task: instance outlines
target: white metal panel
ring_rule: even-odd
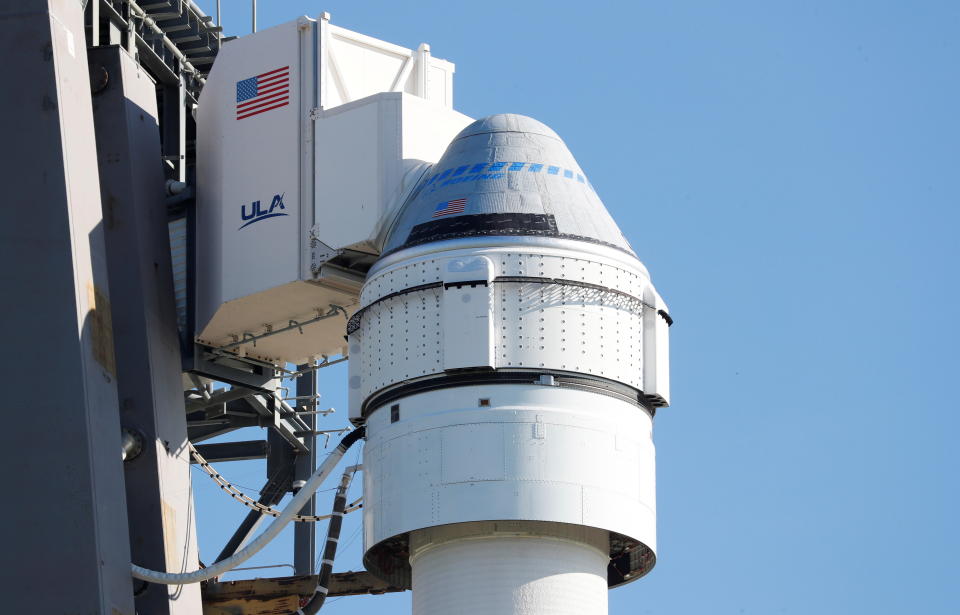
[[[428,45],[422,44],[415,51],[336,26],[328,25],[322,51],[325,58],[320,62],[326,72],[322,77],[329,86],[323,106],[328,109],[381,92],[404,92],[430,100],[446,108],[452,108],[452,77],[456,68],[453,63],[431,56]]]
[[[390,163],[390,158],[397,159],[401,148],[399,107],[400,103],[398,95],[381,95],[326,112],[316,121],[316,152],[315,161],[317,225],[314,235],[327,245],[336,248],[353,244],[367,239],[384,210],[383,185],[394,186],[399,180],[399,169]]]
[[[494,367],[492,303],[494,268],[489,258],[475,257],[447,259],[444,263],[442,276],[444,285],[441,302],[441,318],[443,358],[442,362],[444,370],[473,367]]]
[[[469,117],[440,104],[436,101],[413,96],[409,94],[403,95],[403,120],[401,125],[403,140],[403,158],[407,160],[419,160],[433,163],[440,159],[453,138],[472,121]]]
[[[404,191],[404,177],[409,171],[439,159],[452,138],[471,120],[467,116],[414,96],[400,93],[380,93],[324,111],[316,115],[316,138],[315,173],[317,189],[315,206],[317,225],[312,231],[314,237],[330,248],[356,246],[368,251],[375,251],[374,239],[380,230],[379,224],[390,207],[399,207]]]
[[[331,94],[338,97],[327,101],[329,107],[354,101],[378,92],[389,91],[398,74],[402,69],[405,62],[410,56],[410,50],[383,42],[333,25],[330,29],[330,44],[326,51],[330,59],[336,85]]]
[[[639,389],[643,388],[641,355],[642,325],[641,304],[592,289],[558,284],[523,282],[495,283],[496,321],[497,325],[496,348],[497,367],[542,368],[590,374],[615,380]]]
[[[654,310],[644,305],[643,289],[650,285],[645,271],[571,249],[571,242],[557,241],[552,249],[490,247],[446,252],[444,260],[428,253],[380,270],[369,278],[361,295],[361,305],[370,306],[360,322],[373,353],[362,375],[364,395],[410,378],[462,367],[537,368],[592,374],[644,390],[644,314]],[[452,286],[441,292],[425,289],[378,302],[382,297],[428,283],[489,279],[488,286]],[[420,353],[403,353],[403,364],[390,364],[404,347],[396,336],[401,309],[404,323],[420,327],[420,339],[402,338]],[[482,274],[470,271],[450,272],[447,263],[476,261],[487,268]],[[442,297],[439,325],[433,330],[434,305],[429,303],[430,297]],[[598,284],[618,293],[548,281],[552,280]],[[522,276],[547,280],[530,282],[494,281],[500,276]],[[419,304],[424,318],[410,322],[411,307]],[[441,357],[430,351],[438,334],[442,340]],[[489,347],[492,355],[488,363],[484,355]],[[484,336],[489,334],[492,344],[487,347]],[[490,307],[489,319],[482,308]],[[401,365],[403,370],[389,369]]]
[[[284,322],[298,317],[277,299],[267,313],[243,311],[243,300],[300,280],[302,243],[308,227],[300,215],[301,181],[301,44],[313,44],[309,29],[300,29],[297,22],[290,22],[232,42],[223,50],[212,69],[198,106],[198,119],[197,288],[197,327],[211,344],[229,341],[228,334],[261,333],[264,323]],[[287,66],[289,91],[288,104],[237,120],[238,83]],[[232,310],[222,310],[230,301],[240,301]],[[318,298],[316,307],[327,308]]]
[[[362,474],[363,486],[364,508],[374,507],[382,510],[382,500],[381,493],[384,482],[382,472],[384,465],[381,461],[383,447],[379,447],[375,450],[364,451],[363,456],[364,467]],[[385,519],[383,515],[370,516],[364,515],[362,529],[364,544],[373,544],[377,536],[386,534],[389,530],[380,526]]]
[[[535,423],[513,423],[504,426],[505,438],[512,445],[505,451],[504,462],[506,475],[519,480],[532,480],[597,486],[612,490],[620,489],[613,475],[602,465],[611,462],[614,458],[621,457],[614,448],[614,434],[566,424],[562,419],[554,423],[555,417],[538,415]],[[633,485],[634,497],[639,497]]]
[[[644,411],[619,399],[589,392],[537,385],[489,385],[445,389],[411,396],[378,409],[368,417],[364,464],[371,488],[377,490],[379,505],[364,508],[366,547],[405,531],[444,524],[499,519],[546,521],[588,525],[624,534],[651,546],[655,541],[652,417]],[[390,405],[399,405],[399,421],[391,422]],[[418,500],[415,506],[390,500]],[[490,406],[479,406],[480,398],[489,399]]]
[[[507,481],[496,481],[450,484],[437,489],[438,507],[437,524],[447,524],[498,519],[513,520],[550,521],[577,524],[583,524],[582,505],[582,486],[569,482],[557,483],[541,481],[520,481],[515,479]]]
[[[427,257],[406,262],[367,278],[361,293],[361,306],[368,306],[386,295],[417,286],[441,281],[441,259]]]
[[[428,67],[427,71],[426,98],[435,101],[447,107],[452,107],[453,103],[452,98],[452,71],[446,66],[433,62]]]
[[[644,376],[646,383],[644,391],[647,395],[659,399],[663,405],[669,405],[670,401],[669,378],[669,356],[668,325],[661,312],[667,313],[667,307],[656,291],[650,285],[644,293],[645,301],[655,306],[656,310],[649,310],[644,316]]]
[[[505,454],[504,441],[504,425],[500,423],[481,423],[479,424],[465,424],[446,427],[441,430],[441,462],[442,472],[441,483],[446,484],[479,481],[493,481],[504,480],[505,476],[504,458]]]
[[[351,374],[359,372],[361,392],[364,399],[374,392],[391,384],[442,371],[441,289],[430,289],[421,292],[398,296],[377,304],[365,312],[361,338],[353,338],[361,347],[361,358],[359,362],[351,361]]]
[[[381,465],[378,469],[380,495],[379,504],[383,512],[379,521],[380,529],[387,532],[394,532],[404,523],[411,519],[432,518],[432,499],[428,497],[406,497],[405,491],[410,487],[406,482],[408,470],[416,475],[416,468],[400,467],[393,465]],[[384,449],[381,453],[384,459],[390,462],[398,458],[415,459],[422,462],[439,461],[435,456],[418,450],[419,440],[415,437],[393,439],[384,443]]]
[[[231,42],[215,63],[200,100],[198,121],[201,152],[198,161],[201,177],[198,210],[201,298],[205,287],[219,279],[223,291],[206,310],[215,310],[221,303],[299,279],[301,222],[299,214],[300,176],[300,31],[296,22],[289,22]],[[242,119],[237,119],[237,83],[285,67],[289,67],[289,100],[288,105]],[[207,271],[205,256],[209,250],[219,250],[222,261],[219,271]],[[256,212],[270,215],[253,219]]]
[[[454,256],[443,260],[442,279],[445,285],[469,282],[481,281],[488,284],[495,278],[496,270],[492,261],[484,256]]]

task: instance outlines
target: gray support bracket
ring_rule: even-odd
[[[316,523],[299,523],[295,525],[294,546],[294,559],[295,575],[314,575],[316,556]],[[298,485],[297,481],[306,481],[313,473],[316,465],[317,453],[316,449],[317,441],[316,435],[311,434],[304,437],[304,443],[308,451],[297,456],[294,465],[294,486]],[[317,391],[317,371],[309,371],[296,379],[296,396],[301,399],[316,399]],[[300,511],[300,515],[316,515],[316,495],[314,495]],[[305,414],[303,418],[308,430],[312,432],[316,430],[317,414]],[[307,410],[316,411],[316,401],[306,404]],[[307,370],[312,365],[299,365],[298,371]]]

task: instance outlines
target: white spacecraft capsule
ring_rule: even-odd
[[[522,115],[497,115],[470,123],[456,138],[400,209],[361,291],[360,309],[349,322],[351,420],[368,427],[364,459],[364,559],[369,571],[414,591],[414,613],[607,613],[607,589],[643,576],[655,563],[655,469],[652,422],[655,409],[669,404],[667,328],[672,320],[647,273],[562,140],[545,125]]]

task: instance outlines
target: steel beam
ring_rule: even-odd
[[[316,550],[316,523],[299,523],[295,525],[294,546],[294,559],[295,575],[311,575],[315,573]],[[313,474],[316,464],[316,435],[311,434],[302,439],[308,451],[300,453],[296,458],[294,472],[294,486],[298,486],[297,481],[306,481]],[[299,399],[316,398],[317,390],[316,371],[311,371],[296,379],[296,395]],[[314,495],[300,511],[300,515],[316,515],[316,495]],[[315,431],[317,418],[315,414],[306,414],[302,417],[309,431]],[[305,404],[308,410],[315,410],[316,401]],[[303,371],[313,366],[309,364],[298,366],[298,371]]]
[[[181,66],[176,84],[162,86],[162,143],[164,159],[173,163],[173,172],[169,174],[169,178],[182,182],[187,182],[186,161],[186,151],[187,147],[186,128],[188,110],[186,106],[186,85]]]
[[[267,391],[276,376],[275,370],[265,366],[251,364],[227,357],[217,357],[202,347],[194,344],[191,336],[184,363],[184,370],[202,376],[233,385]],[[188,327],[192,327],[193,319],[192,304],[188,304]],[[188,233],[192,233],[193,220],[188,223]],[[192,267],[195,260],[191,254],[188,258]],[[193,279],[188,281],[188,288],[192,288]],[[188,212],[192,219],[192,207]],[[194,250],[193,246],[187,249]]]
[[[294,435],[307,428],[303,420],[295,416],[293,409],[275,396],[259,395],[250,395],[243,400],[260,415],[270,420],[270,425],[298,454],[306,452],[307,448],[300,437]]]
[[[205,584],[203,591],[205,607],[211,615],[247,615],[293,611],[299,607],[299,598],[312,596],[319,578],[314,575],[301,576],[274,578],[262,578],[224,582],[211,581]],[[377,578],[366,570],[333,573],[329,581],[329,597],[399,592],[403,590]]]
[[[237,387],[226,390],[221,390],[215,391],[208,399],[200,399],[191,401],[186,404],[186,412],[191,413],[200,410],[218,405],[222,405],[230,401],[243,398],[253,393],[252,391]]]
[[[198,453],[211,463],[216,462],[261,459],[267,458],[269,450],[269,442],[262,440],[208,444],[196,446]]]
[[[18,501],[6,508],[0,530],[4,613],[64,612],[133,615],[134,606],[124,493],[110,301],[123,293],[108,284],[82,5],[75,0],[25,0],[0,3],[0,57],[4,57],[7,85],[0,90],[0,130],[7,144],[2,169],[8,214],[0,228],[0,258],[6,265],[0,271],[3,353],[0,363],[8,374],[16,374],[16,386],[7,387],[5,404],[10,408],[26,408],[0,434],[0,454],[6,492]],[[52,582],[52,570],[63,569]]]
[[[110,285],[123,291],[113,302],[113,328],[117,358],[117,377],[122,426],[142,435],[144,444],[142,453],[124,465],[132,560],[150,569],[175,572],[198,569],[198,562],[187,431],[183,397],[178,336],[167,225],[155,85],[133,58],[120,47],[98,47],[89,52],[94,74],[108,74],[107,80],[97,80],[93,101]],[[173,586],[149,585],[136,596],[137,612],[161,615],[195,614],[201,610],[200,590],[196,585]]]

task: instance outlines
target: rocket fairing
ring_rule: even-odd
[[[360,295],[360,308],[349,322],[351,421],[367,425],[364,486],[365,562],[369,570],[395,584],[414,588],[414,613],[432,613],[464,603],[455,594],[468,591],[492,556],[499,572],[489,576],[483,605],[475,612],[606,612],[606,589],[643,576],[655,563],[655,488],[652,419],[656,408],[669,404],[667,337],[669,314],[643,266],[562,140],[542,123],[520,115],[496,115],[473,122],[460,133],[408,197],[387,234],[380,257],[369,272]],[[569,591],[590,599],[571,601]],[[555,584],[564,577],[564,592]]]

